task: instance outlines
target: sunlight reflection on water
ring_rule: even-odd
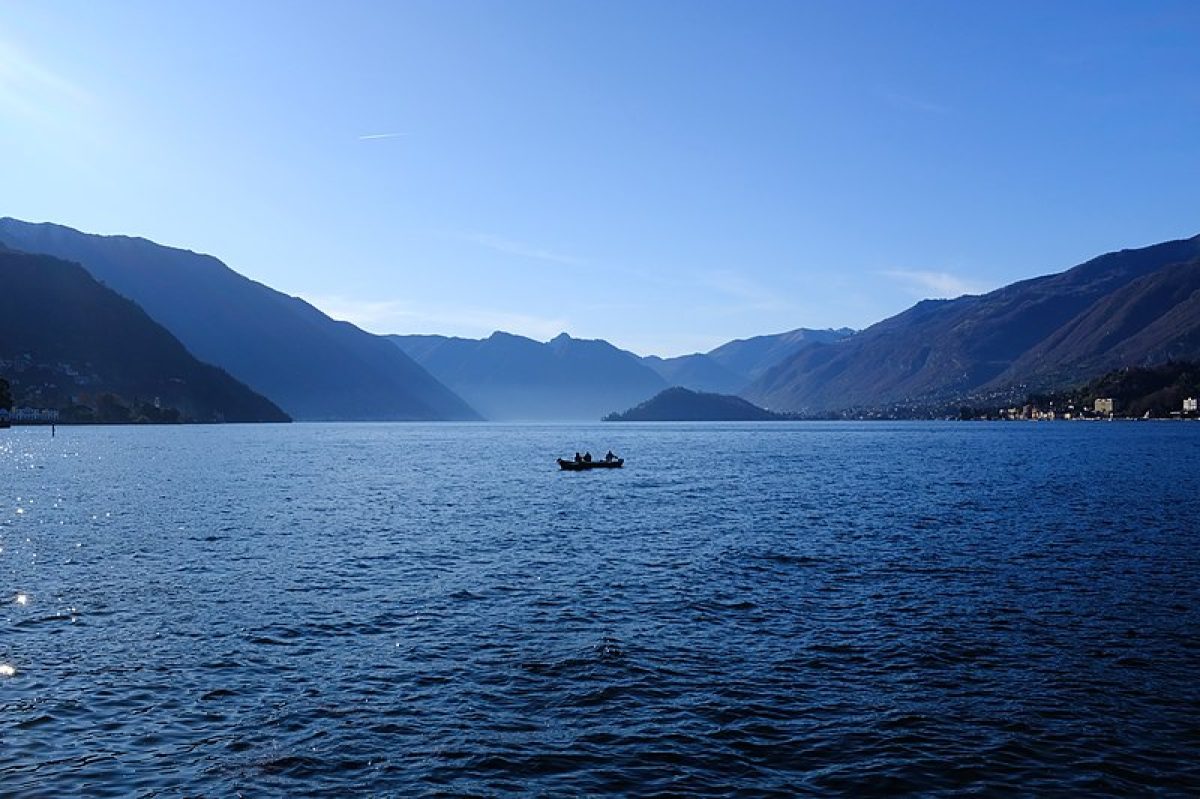
[[[0,756],[4,795],[712,795],[1048,793],[1083,795],[1189,791],[1199,786],[1200,630],[1200,495],[1177,475],[1200,471],[1200,425],[778,425],[329,425],[61,429],[56,441],[12,431],[0,453],[0,505],[28,511],[0,516],[0,590],[14,599],[0,607],[0,700],[9,729]],[[629,459],[623,471],[561,474],[555,455],[611,448]]]

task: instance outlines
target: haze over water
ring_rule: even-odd
[[[101,428],[0,430],[0,661],[14,672],[0,678],[0,795],[13,796],[637,795],[960,794],[965,791],[1073,795],[1200,792],[1200,546],[1200,425],[1179,423],[1047,424],[778,424],[759,425],[328,425]],[[574,474],[556,471],[554,456],[611,448],[628,460],[624,470]]]

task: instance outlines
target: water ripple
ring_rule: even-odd
[[[0,451],[0,671],[0,793],[6,796],[488,796],[1107,795],[1200,793],[1200,493],[1182,476],[1200,472],[1200,425],[926,425],[785,424],[596,426],[314,425],[189,428],[66,428],[53,440],[12,429]],[[564,476],[553,469],[553,455],[582,447],[619,450],[629,461],[620,473]]]

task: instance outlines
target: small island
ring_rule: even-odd
[[[693,391],[682,387],[674,387],[665,390],[635,407],[624,412],[614,412],[605,417],[603,421],[776,421],[787,420],[789,416],[772,412],[755,405],[737,396]]]

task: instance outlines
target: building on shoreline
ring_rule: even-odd
[[[1098,414],[1103,414],[1112,415],[1115,411],[1115,404],[1113,398],[1096,398],[1094,405],[1094,412]]]
[[[59,411],[51,409],[37,409],[26,407],[21,407],[13,410],[8,417],[12,424],[56,424],[59,420]]]

